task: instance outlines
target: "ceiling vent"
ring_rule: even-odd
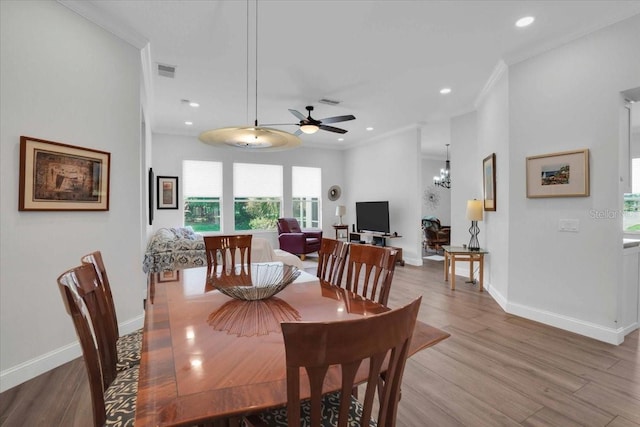
[[[176,66],[169,65],[157,63],[158,69],[158,75],[161,76],[171,78],[175,78],[175,76]]]
[[[324,98],[317,101],[320,103],[334,106],[340,104],[340,101]]]

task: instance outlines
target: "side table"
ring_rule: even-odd
[[[340,239],[339,235],[339,231],[342,230],[348,230],[349,226],[345,224],[334,224],[332,227],[334,228],[336,237],[336,241]]]
[[[469,277],[472,282],[474,279],[474,263],[479,262],[479,291],[483,293],[483,282],[484,256],[488,251],[481,249],[473,251],[467,248],[451,246],[442,246],[444,253],[444,280],[448,282],[449,276],[449,264],[451,267],[451,275],[450,286],[451,290],[455,290],[455,265],[456,261],[468,261],[470,264],[470,272]]]

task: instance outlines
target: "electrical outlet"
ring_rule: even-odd
[[[559,231],[568,232],[579,232],[579,220],[577,219],[560,219],[559,221],[559,225],[558,229]]]

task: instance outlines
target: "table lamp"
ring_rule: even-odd
[[[342,218],[342,216],[346,214],[346,206],[342,205],[338,205],[336,208],[336,213],[334,214],[340,218],[338,226],[339,225],[343,225]]]
[[[470,251],[480,251],[480,246],[477,237],[480,231],[477,222],[483,220],[483,201],[474,199],[467,201],[466,216],[468,220],[471,220],[471,226],[469,230],[471,237],[468,247]]]

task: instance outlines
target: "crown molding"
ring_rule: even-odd
[[[503,60],[499,60],[492,72],[489,78],[482,89],[474,102],[474,109],[477,110],[484,100],[488,94],[502,77],[508,70],[508,66]]]
[[[541,44],[531,49],[523,49],[519,51],[510,53],[504,56],[504,62],[510,66],[541,54],[576,40],[607,27],[635,17],[640,16],[640,2],[638,2],[637,11],[633,12],[626,12],[617,14],[607,19],[590,26],[585,27],[566,35]]]
[[[115,17],[102,9],[92,2],[80,0],[57,0],[58,3],[66,7],[121,39],[126,42],[139,49],[143,48],[150,42],[146,38],[130,27],[120,21]]]

